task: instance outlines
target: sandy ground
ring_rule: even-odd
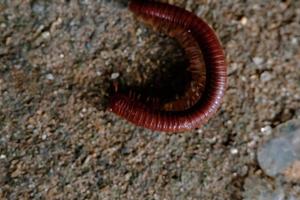
[[[33,0],[0,0],[0,198],[5,199],[182,199],[259,199],[258,195],[263,188],[251,191],[256,184],[269,185],[268,190],[272,191],[272,185],[281,185],[284,194],[294,194],[295,199],[300,199],[300,189],[298,184],[289,182],[279,183],[276,178],[266,176],[257,163],[257,149],[275,135],[273,130],[279,125],[287,121],[300,118],[300,1],[259,0],[247,1],[240,0],[230,1],[204,0],[169,0],[169,2],[189,10],[204,18],[216,31],[224,47],[229,65],[228,71],[229,81],[224,102],[217,115],[200,129],[180,134],[167,134],[148,130],[135,126],[107,111],[106,108],[112,79],[131,85],[141,85],[151,82],[154,74],[168,74],[174,64],[182,61],[182,51],[175,41],[163,35],[154,32],[138,22],[128,10],[126,1],[90,0],[78,1],[57,0],[53,1]]]

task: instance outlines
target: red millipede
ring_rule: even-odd
[[[192,77],[191,83],[183,95],[178,99],[160,105],[159,109],[152,107],[141,101],[134,95],[125,94],[121,92],[115,92],[110,99],[109,106],[110,110],[118,115],[139,126],[154,130],[170,132],[185,131],[200,127],[208,121],[216,112],[220,105],[226,89],[227,75],[227,67],[223,50],[218,38],[208,24],[196,15],[181,8],[165,3],[161,3],[153,1],[148,1],[132,0],[129,4],[129,9],[136,15],[139,20],[172,37],[176,38],[184,50],[190,64],[188,69],[191,73]]]

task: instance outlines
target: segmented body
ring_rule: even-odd
[[[134,0],[130,2],[129,8],[140,20],[156,29],[165,33],[172,37],[176,38],[183,48],[190,64],[187,68],[192,74],[191,84],[182,97],[173,101],[163,104],[160,109],[154,109],[130,95],[119,92],[113,95],[110,101],[110,107],[111,111],[138,125],[154,130],[172,132],[181,131],[185,131],[200,127],[216,112],[221,103],[226,87],[227,74],[226,71],[227,67],[223,50],[218,38],[208,24],[194,14],[181,8],[164,3],[160,3],[151,1],[142,1]]]

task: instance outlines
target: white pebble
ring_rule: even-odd
[[[136,34],[138,36],[142,34],[142,29],[138,28]]]
[[[198,129],[197,132],[198,134],[202,134],[203,132],[203,130],[202,129]]]
[[[242,17],[241,21],[240,19],[240,23],[243,25],[246,25],[248,21],[249,20],[245,17]]]
[[[42,140],[46,140],[47,138],[47,134],[43,134],[42,136]]]
[[[6,24],[5,23],[1,23],[0,26],[2,28],[6,28]]]
[[[96,75],[99,76],[103,75],[102,74],[102,72],[100,71],[96,71]]]
[[[207,139],[207,141],[211,144],[215,144],[217,141],[217,137],[215,137]]]
[[[230,151],[230,153],[234,155],[238,154],[238,149],[234,148],[233,147]]]
[[[43,32],[42,35],[43,38],[46,39],[50,37],[50,32],[46,31],[47,32]]]
[[[295,37],[293,37],[291,42],[293,45],[297,45],[298,43],[298,39]]]
[[[272,132],[272,127],[268,125],[268,126],[263,127],[260,129],[262,133],[266,135],[270,135]]]
[[[112,73],[111,75],[111,79],[117,79],[119,77],[119,73]]]
[[[54,78],[53,74],[49,73],[51,74],[47,74],[46,77],[48,80],[54,80]]]
[[[248,79],[244,76],[241,76],[241,80],[244,82],[248,81],[246,80]]]
[[[261,65],[264,61],[265,60],[261,57],[255,57],[254,56],[253,61],[256,65]]]

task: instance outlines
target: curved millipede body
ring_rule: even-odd
[[[177,99],[164,103],[157,108],[152,107],[142,102],[134,95],[129,95],[121,92],[117,92],[110,98],[110,110],[120,116],[137,125],[145,127],[154,130],[171,132],[180,131],[185,131],[200,127],[216,112],[221,103],[226,87],[226,80],[227,78],[225,56],[221,45],[217,37],[208,24],[194,14],[181,8],[164,3],[160,3],[152,1],[146,1],[132,0],[129,5],[129,9],[136,15],[139,20],[151,26],[156,30],[161,31],[176,39],[182,47],[189,62],[187,69],[191,74],[191,82],[183,95]]]

